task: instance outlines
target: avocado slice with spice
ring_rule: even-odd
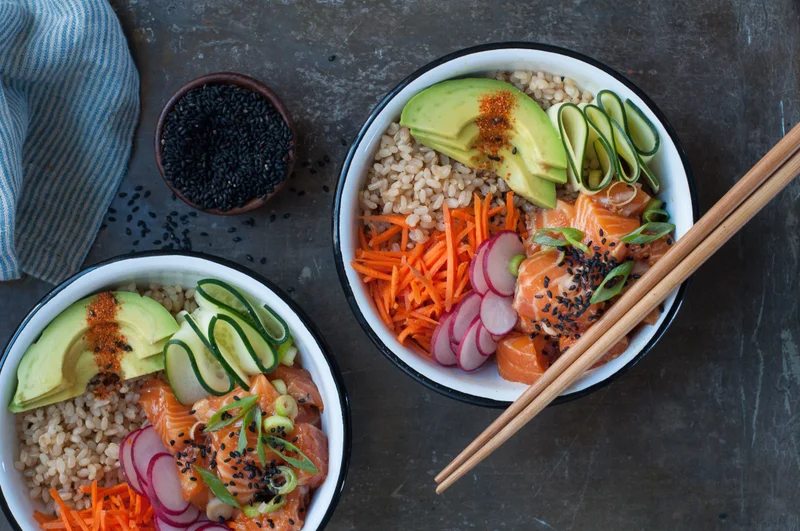
[[[69,306],[46,327],[37,341],[28,347],[17,368],[17,389],[11,405],[20,410],[30,409],[34,403],[40,403],[54,396],[83,382],[83,391],[87,382],[99,372],[116,372],[123,380],[158,370],[150,368],[164,363],[151,360],[160,352],[165,340],[178,330],[178,324],[169,312],[157,302],[132,292],[105,292],[83,299]],[[93,355],[95,372],[86,371],[85,350]]]
[[[482,118],[490,123],[494,120],[506,120],[507,126],[521,135],[526,148],[534,159],[552,167],[567,170],[566,154],[558,134],[546,114],[531,97],[507,82],[486,78],[465,78],[441,82],[418,93],[406,104],[402,112],[400,123],[414,131],[434,134],[451,140],[462,139],[462,132],[466,127]],[[507,96],[493,102],[498,94]]]

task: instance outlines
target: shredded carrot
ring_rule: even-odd
[[[370,241],[370,246],[374,248],[378,245],[391,239],[395,235],[401,232],[404,228],[400,226],[396,225],[388,229],[382,233],[373,236]]]
[[[91,495],[91,507],[81,511],[70,510],[54,488],[49,491],[59,509],[60,517],[52,518],[39,512],[34,512],[33,516],[39,524],[40,528],[47,531],[134,531],[154,531],[152,525],[148,525],[152,518],[152,509],[144,498],[138,495],[125,483],[108,488],[99,488],[96,480],[89,486],[80,487],[79,492]],[[107,511],[106,500],[110,503],[113,509]],[[418,323],[422,323],[421,319],[417,318]],[[143,510],[146,506],[147,508],[143,516]]]
[[[406,221],[406,217],[401,215],[376,215],[374,216],[363,216],[359,218],[364,220],[382,222],[398,225],[404,228],[410,228]]]
[[[379,215],[361,217],[370,225],[359,224],[359,245],[351,265],[359,274],[380,318],[401,343],[429,357],[433,331],[440,321],[471,289],[469,278],[469,267],[478,246],[493,234],[505,230],[515,230],[521,234],[526,230],[522,212],[513,205],[513,191],[505,194],[505,205],[491,206],[493,196],[479,197],[476,192],[471,206],[450,209],[444,204],[444,230],[431,230],[427,242],[410,241],[411,229],[402,215]],[[148,516],[152,517],[152,508],[143,505],[136,508],[137,518],[134,522],[144,524]],[[501,226],[492,222],[505,211],[505,221]],[[390,225],[381,232],[375,227],[383,223]],[[114,521],[109,512],[108,521]],[[97,522],[101,519],[98,511]]]

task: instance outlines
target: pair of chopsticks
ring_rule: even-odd
[[[573,345],[533,384],[439,474],[435,478],[437,493],[442,493],[510,438],[592,366],[615,344],[640,323],[642,319],[666,299],[668,295],[689,277],[800,173],[800,123],[777,144],[721,199],[651,268]]]

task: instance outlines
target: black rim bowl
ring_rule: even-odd
[[[487,407],[502,408],[509,406],[512,402],[495,400],[466,393],[441,384],[423,375],[406,364],[379,338],[365,318],[353,294],[353,290],[346,276],[339,235],[341,207],[344,184],[354,156],[368,129],[388,103],[413,81],[425,73],[445,63],[464,56],[487,51],[512,48],[545,51],[573,58],[600,69],[620,82],[642,99],[653,112],[664,127],[675,146],[685,170],[692,203],[693,222],[697,221],[699,214],[695,181],[685,152],[673,128],[663,113],[653,101],[632,82],[615,70],[601,62],[577,52],[564,48],[546,44],[512,41],[474,46],[444,56],[418,69],[392,89],[374,108],[356,137],[342,166],[333,203],[333,227],[334,255],[337,271],[348,302],[356,319],[372,341],[387,358],[405,373],[429,388],[451,398],[470,404]],[[632,367],[651,350],[671,324],[680,308],[688,285],[688,281],[680,285],[675,302],[650,340],[635,357],[619,370],[605,379],[582,390],[568,395],[558,397],[552,404],[564,403],[588,395],[609,384]]]
[[[331,350],[318,329],[304,311],[274,283],[257,273],[235,262],[201,253],[188,251],[147,251],[134,254],[117,256],[84,269],[58,285],[40,300],[22,320],[7,344],[0,359],[0,370],[2,370],[11,349],[22,330],[42,307],[73,282],[87,274],[106,265],[131,259],[159,256],[183,256],[204,259],[231,268],[248,276],[267,287],[283,300],[300,319],[318,345],[331,371],[339,398],[342,411],[343,435],[343,448],[340,472],[332,499],[317,529],[322,531],[329,522],[342,495],[348,472],[352,447],[352,428],[349,401],[340,370]],[[0,502],[3,511],[12,528],[16,531],[22,530],[0,489]]]

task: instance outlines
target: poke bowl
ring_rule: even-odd
[[[107,529],[202,530],[227,529],[323,529],[331,517],[344,486],[350,455],[351,433],[348,401],[336,361],[309,318],[271,282],[234,263],[192,252],[150,252],[116,258],[89,268],[62,283],[31,310],[7,345],[0,367],[5,404],[0,417],[3,426],[0,488],[5,514],[15,529],[93,528],[99,518]]]
[[[677,136],[661,111],[641,90],[615,70],[582,54],[549,45],[512,42],[480,46],[453,53],[422,67],[400,83],[375,107],[360,131],[342,167],[334,201],[333,232],[336,267],[353,314],[382,353],[407,374],[439,393],[476,405],[506,407],[563,352],[698,219],[698,208],[691,169]],[[685,291],[685,283],[651,316],[561,395],[559,402],[591,393],[631,367],[654,346],[673,320]]]

